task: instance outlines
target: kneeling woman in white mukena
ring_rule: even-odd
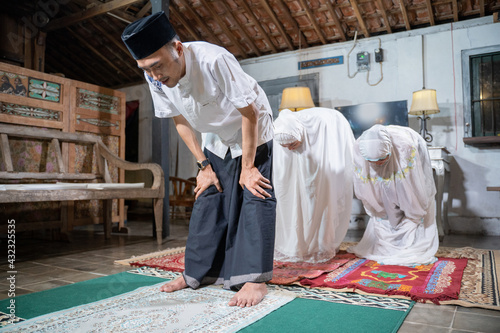
[[[436,192],[430,159],[426,143],[420,135],[408,127],[375,125],[360,136],[354,146],[354,189],[356,197],[362,201],[365,209],[370,218],[362,239],[356,246],[349,248],[349,251],[361,257],[389,265],[405,265],[430,264],[436,261],[435,254],[439,245],[439,241],[435,215],[435,196]]]

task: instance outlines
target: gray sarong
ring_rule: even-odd
[[[273,189],[267,191],[273,197],[261,199],[253,195],[249,190],[241,188],[239,181],[241,170],[241,156],[236,158],[232,159],[229,150],[223,160],[205,149],[205,154],[209,159],[222,187],[223,192],[219,192],[214,185],[205,190],[195,202],[190,222],[185,257],[185,270],[183,274],[186,282],[192,289],[204,284],[222,284],[225,289],[239,290],[246,282],[260,283],[268,281],[272,278],[275,232],[276,201]],[[273,144],[272,140],[257,147],[255,165],[263,176],[272,182],[272,150]]]

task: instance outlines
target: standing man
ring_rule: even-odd
[[[272,113],[267,97],[255,80],[244,72],[235,58],[223,48],[204,42],[181,43],[164,12],[159,12],[132,23],[124,29],[122,39],[144,73],[150,88],[157,117],[171,117],[181,138],[196,158],[199,169],[195,191],[196,199],[191,218],[185,257],[185,270],[181,277],[161,287],[160,291],[171,292],[188,287],[194,288],[206,284],[222,284],[224,288],[238,291],[228,305],[244,307],[258,304],[267,293],[266,282],[272,278],[276,203],[272,186],[272,140],[273,136]],[[202,147],[198,142],[195,131],[201,132],[203,137]]]

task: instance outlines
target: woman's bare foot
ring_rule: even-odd
[[[188,287],[183,276],[180,276],[180,277],[168,283],[167,283],[160,287],[160,291],[165,292],[172,292],[183,289],[187,287]]]
[[[267,293],[267,288],[265,283],[256,283],[247,282],[243,286],[236,294],[231,300],[228,304],[231,306],[247,307],[254,306],[261,302]]]

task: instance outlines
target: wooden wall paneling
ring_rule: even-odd
[[[91,133],[101,136],[108,146],[112,145],[118,156],[125,158],[125,132],[126,102],[125,93],[111,89],[102,87],[36,71],[0,62],[0,122],[56,129],[66,132],[84,132]],[[98,212],[101,216],[79,221],[75,219],[78,202],[70,201],[61,203],[61,220],[68,231],[72,230],[73,226],[91,223],[101,223],[103,219],[102,212]],[[74,144],[62,143],[60,152],[56,151],[57,157],[56,164],[60,167],[61,158],[69,168],[65,172],[75,172],[76,148]],[[124,199],[114,200],[115,211],[112,221],[120,223],[121,228],[124,223]],[[124,182],[124,171],[115,168],[116,175],[113,181]],[[53,143],[52,149],[59,143]]]
[[[1,80],[0,93],[0,122],[47,128],[57,129],[65,132],[69,131],[69,106],[70,80],[59,76],[52,75],[29,69],[0,62],[0,76]],[[68,216],[67,202],[60,202],[60,221],[39,221],[38,224],[53,227],[59,223],[63,230]],[[67,144],[62,144],[62,154],[56,149],[56,169],[60,168],[62,163],[61,158],[67,162]],[[27,210],[45,209],[41,203],[27,203],[18,205],[17,210],[21,212]],[[31,59],[31,47],[29,55]]]
[[[71,111],[72,118],[70,122],[70,131],[92,133],[101,136],[104,142],[122,158],[125,158],[125,136],[126,98],[125,93],[111,89],[77,81],[74,81],[71,88],[72,92]],[[124,199],[114,200],[115,210],[111,221],[118,222],[120,228],[124,227]],[[125,175],[123,170],[119,170],[113,166],[117,173],[116,178],[112,181],[121,182],[125,181]],[[70,157],[73,162],[77,157],[76,147],[70,150]],[[104,220],[101,213],[98,219],[94,217],[94,223],[100,223]],[[76,225],[85,224],[84,221],[75,220],[72,221]],[[97,168],[97,161],[93,157],[93,168]],[[93,203],[94,208],[97,203]]]

